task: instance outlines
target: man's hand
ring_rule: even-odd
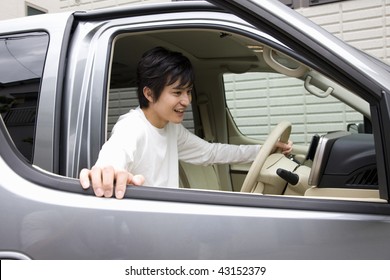
[[[293,142],[290,140],[286,143],[285,143],[278,141],[276,144],[276,148],[282,149],[281,150],[281,152],[285,155],[289,155],[292,151]]]
[[[81,185],[84,189],[88,189],[92,182],[92,187],[96,196],[101,197],[112,197],[115,189],[115,197],[119,199],[123,198],[126,190],[126,185],[129,184],[137,185],[138,186],[143,184],[145,180],[142,175],[134,175],[124,170],[115,170],[112,166],[102,167],[97,167],[95,166],[90,169],[82,169],[79,176]]]

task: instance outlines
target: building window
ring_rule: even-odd
[[[345,1],[349,1],[347,0],[279,0],[280,2],[293,9],[305,7],[307,7],[319,5],[331,3]],[[172,2],[187,1],[197,1],[195,0],[172,0]]]
[[[278,0],[287,6],[294,9],[298,8],[307,7],[325,4],[337,2],[346,1],[348,0]]]
[[[345,1],[347,0],[310,0],[309,2],[309,6],[313,6],[318,5],[331,3]]]
[[[26,8],[26,15],[29,16],[41,14],[43,14],[47,12],[42,9],[41,9],[27,5]]]

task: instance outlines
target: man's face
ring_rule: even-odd
[[[192,97],[192,85],[180,86],[180,80],[172,84],[164,87],[158,100],[149,103],[149,107],[147,109],[145,113],[148,119],[155,127],[162,128],[169,122],[176,123],[182,123],[184,116],[184,112],[191,103]]]

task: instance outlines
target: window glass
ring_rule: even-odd
[[[39,9],[29,6],[27,6],[27,16],[37,15],[40,14],[44,14],[45,12]]]
[[[34,132],[39,92],[43,69],[48,43],[48,35],[45,33],[38,32],[34,33],[0,36],[0,112],[4,122],[16,146],[25,157],[31,162],[33,155]]]
[[[363,122],[363,116],[345,104],[330,95],[324,98],[320,98],[308,93],[304,87],[304,82],[298,79],[275,73],[246,73],[242,74],[223,74],[227,105],[236,124],[241,133],[249,137],[256,138],[265,139],[274,126],[283,120],[288,120],[293,124],[292,129],[291,140],[296,144],[308,144],[314,134],[324,134],[328,132],[340,130],[347,130],[348,124]]]

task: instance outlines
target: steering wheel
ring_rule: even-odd
[[[282,121],[274,128],[262,146],[260,150],[250,168],[241,188],[241,192],[252,192],[256,185],[258,181],[258,177],[263,166],[266,160],[272,153],[274,149],[277,142],[280,141],[287,144],[291,131],[291,123],[287,121]],[[275,151],[281,153],[281,149],[277,149],[279,150]]]

